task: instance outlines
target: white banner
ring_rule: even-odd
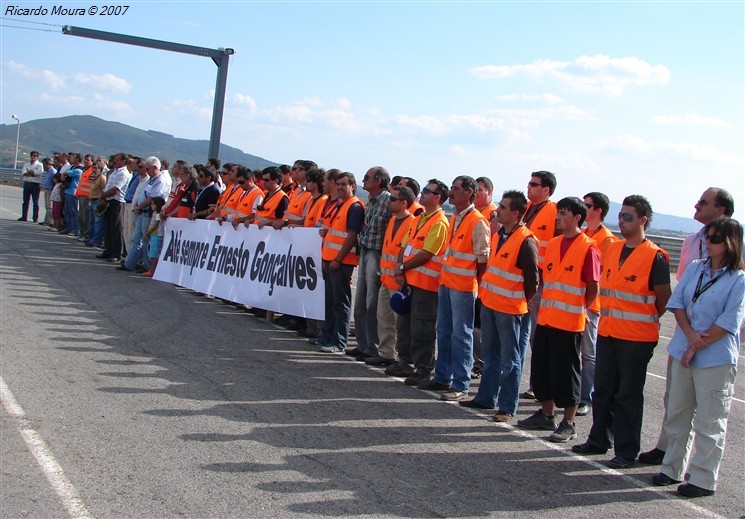
[[[241,225],[237,230],[227,223],[220,225],[213,221],[171,218],[166,221],[161,254],[153,279],[171,283],[200,292],[239,303],[288,314],[322,320],[325,316],[325,290],[321,267],[321,239],[316,228],[286,228],[278,231],[268,227],[261,229],[252,224],[248,229]]]

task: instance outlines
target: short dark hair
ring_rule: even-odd
[[[373,178],[379,181],[380,188],[384,190],[388,190],[390,183],[390,176],[386,169],[380,166],[377,166],[370,169],[373,171]]]
[[[440,199],[440,205],[444,204],[448,200],[449,194],[449,189],[447,185],[443,182],[439,180],[435,179],[429,179],[428,184],[436,184],[435,194],[439,195]]]
[[[151,203],[155,204],[158,211],[162,209],[165,204],[165,200],[163,197],[159,196],[154,196],[156,197],[151,198]]]
[[[531,173],[531,177],[536,177],[540,179],[542,186],[549,188],[549,195],[551,196],[555,191],[557,183],[556,178],[554,174],[548,171],[539,171]]]
[[[623,199],[622,205],[628,206],[634,208],[639,218],[647,217],[647,221],[643,229],[647,229],[651,223],[653,216],[653,211],[650,203],[643,195],[629,195]]]
[[[333,168],[326,171],[326,180],[333,181],[335,181],[342,172],[338,169],[337,168]]]
[[[520,191],[516,190],[507,190],[502,195],[502,199],[506,198],[510,200],[510,205],[509,207],[510,211],[518,211],[519,215],[518,214],[519,219],[522,219],[527,209],[527,205],[528,201],[524,193]]]
[[[417,180],[411,177],[404,177],[402,178],[406,180],[406,187],[408,187],[414,191],[416,197],[417,196],[418,196],[421,190],[420,185]]]
[[[212,157],[208,159],[207,164],[215,169],[220,169],[221,164],[221,160],[220,159],[215,157]]]
[[[283,164],[277,167],[277,168],[280,173],[280,175],[287,174],[289,174],[291,170],[291,168],[289,165]]]
[[[734,200],[731,194],[727,190],[720,188],[709,188],[712,189],[718,189],[714,202],[716,205],[724,208],[724,216],[731,217],[734,213]]]
[[[476,178],[476,182],[478,183],[482,183],[486,189],[493,192],[493,184],[491,180],[488,178],[483,176],[481,177]]]
[[[217,172],[214,170],[202,164],[197,164],[199,165],[194,166],[198,173],[210,178],[211,181],[214,182],[217,180]]]
[[[237,170],[236,177],[240,177],[246,179],[251,179],[253,178],[251,173],[250,172],[246,167],[242,165],[238,165]]]
[[[314,161],[308,160],[298,160],[294,163],[301,165],[305,172],[307,177],[307,174],[313,171],[318,171],[318,166]]]
[[[323,193],[324,189],[323,184],[325,173],[323,169],[316,168],[306,174],[306,184],[314,184],[317,186],[319,193]]]
[[[262,170],[262,179],[264,175],[268,175],[271,180],[280,181],[282,177],[282,173],[280,172],[280,168],[276,167],[267,167]]]
[[[601,209],[601,221],[603,221],[607,215],[609,211],[610,207],[610,203],[609,199],[605,194],[598,192],[592,192],[585,194],[583,198],[591,198],[592,200],[593,207]]]
[[[413,190],[408,187],[404,186],[397,186],[393,188],[397,193],[397,198],[406,202],[407,208],[410,207],[416,198],[415,194],[414,194]]]
[[[472,190],[472,194],[470,198],[470,202],[473,203],[478,188],[478,184],[474,178],[467,175],[460,175],[453,180],[453,184],[460,179],[462,189],[467,190],[469,189]]]
[[[714,232],[724,238],[724,243],[726,247],[726,251],[724,257],[724,266],[732,270],[743,270],[745,267],[743,260],[743,227],[737,220],[727,217],[721,217],[712,221],[705,226],[704,231],[707,235],[710,229],[714,229]]]
[[[170,162],[166,159],[165,158],[161,158],[160,160],[161,166],[161,170],[168,170],[170,166]]]
[[[583,201],[577,197],[565,197],[557,202],[557,210],[568,210],[575,216],[580,215],[580,219],[577,226],[582,226],[587,216],[587,207]]]
[[[91,154],[86,154],[84,157],[84,159],[90,158],[94,160],[95,160],[95,157]],[[36,153],[38,156],[38,152],[31,152],[31,154],[32,154]]]
[[[338,180],[342,178],[348,178],[349,182],[352,187],[353,192],[357,191],[356,190],[356,180],[353,173],[344,171],[338,174],[335,180]]]
[[[400,176],[401,175],[396,175],[391,178],[390,185],[391,189],[395,188],[400,182],[404,177]]]

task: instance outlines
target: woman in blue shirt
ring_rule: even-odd
[[[662,463],[661,472],[652,478],[655,485],[669,485],[682,482],[687,466],[690,476],[688,483],[678,486],[678,493],[686,497],[700,497],[714,494],[724,447],[727,421],[733,394],[745,302],[745,276],[743,260],[743,228],[738,221],[727,218],[719,218],[706,225],[704,235],[709,258],[695,261],[687,268],[666,307],[673,312],[677,323],[674,335],[668,346],[668,354],[673,357],[667,413],[664,429],[670,441]],[[695,454],[689,461],[692,433],[695,433]]]

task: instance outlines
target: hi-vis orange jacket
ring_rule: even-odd
[[[404,271],[407,284],[416,287],[433,292],[437,292],[439,287],[439,278],[441,273],[442,259],[445,248],[444,243],[437,254],[433,256],[424,264],[416,268]],[[407,244],[405,248],[404,261],[408,261],[422,251],[426,237],[435,222],[441,222],[448,226],[448,220],[441,208],[436,213],[430,216],[420,229],[417,229],[418,225],[425,213],[420,214],[411,225]]]
[[[399,288],[394,278],[397,272],[398,257],[404,237],[409,234],[413,222],[416,218],[410,214],[402,220],[394,237],[393,230],[396,222],[396,218],[391,218],[388,224],[384,238],[380,263],[381,275],[381,283],[389,289],[396,290]]]
[[[554,237],[555,229],[555,221],[558,210],[555,202],[548,200],[535,216],[533,220],[528,227],[534,234],[538,242],[539,247],[538,258],[538,266],[543,271],[545,264],[545,258],[547,243]],[[530,208],[530,201],[526,210]]]
[[[347,222],[347,214],[352,205],[357,204],[364,207],[362,203],[356,196],[352,196],[351,198],[344,202],[338,212],[332,219],[329,226],[328,231],[322,242],[322,259],[326,261],[333,261],[337,259],[338,253],[342,248],[344,242],[348,235]],[[341,259],[341,263],[349,265],[358,265],[358,258],[355,247],[351,247],[353,248]]]
[[[619,240],[608,228],[602,225],[592,233],[588,233],[587,227],[582,231],[590,238],[594,240],[600,251],[601,255],[601,267],[603,264],[604,256],[610,243]],[[600,313],[600,297],[597,297],[588,309],[596,313]]]
[[[455,214],[451,218],[446,249],[443,256],[442,273],[440,280],[440,284],[448,288],[455,290],[474,293],[478,291],[477,272],[477,255],[473,252],[472,237],[474,228],[480,221],[489,226],[482,214],[474,208],[463,217],[457,229],[454,228]]]

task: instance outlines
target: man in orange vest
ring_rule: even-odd
[[[538,171],[532,173],[527,189],[527,196],[529,203],[524,218],[524,222],[533,233],[539,245],[538,261],[541,276],[545,259],[545,250],[550,239],[560,234],[555,227],[555,220],[557,212],[556,203],[550,200],[556,188],[557,182],[554,174],[547,171]],[[542,276],[539,280],[538,289],[529,307],[531,326],[531,348],[533,343],[537,322],[537,317],[543,289]],[[523,398],[534,400],[535,396],[531,386],[527,391],[520,395]]]
[[[560,443],[576,438],[574,420],[580,399],[581,386],[580,365],[580,346],[586,318],[586,308],[592,304],[597,296],[600,276],[600,253],[595,243],[580,230],[588,211],[582,199],[568,196],[557,203],[556,227],[563,235],[550,240],[545,252],[544,275],[544,290],[539,311],[531,359],[531,385],[535,392],[536,399],[541,402],[541,408],[528,418],[517,421],[518,427],[534,430],[554,430],[548,441]],[[555,407],[563,408],[563,420],[556,426],[554,414]]]
[[[389,366],[395,362],[396,352],[396,315],[390,307],[391,296],[400,288],[395,279],[399,253],[401,252],[403,240],[408,235],[415,217],[409,212],[409,208],[415,197],[412,190],[404,186],[399,185],[393,189],[389,201],[389,210],[391,217],[385,232],[381,253],[380,266],[380,278],[381,286],[378,293],[377,312],[377,325],[379,342],[377,348],[377,353],[374,357],[364,360],[366,364],[377,366]]]
[[[444,401],[459,401],[467,396],[470,385],[473,360],[473,333],[475,305],[479,282],[486,269],[490,247],[490,232],[485,217],[473,206],[478,184],[472,177],[463,175],[455,178],[450,189],[449,201],[455,208],[455,213],[451,218],[445,252],[442,259],[442,267],[438,292],[437,335],[437,358],[434,377],[417,385],[421,389],[446,391],[439,398]]]
[[[263,191],[256,185],[254,173],[252,170],[246,168],[246,173],[245,180],[243,184],[244,193],[239,197],[233,217],[231,222],[235,230],[242,224],[246,227],[253,223],[256,215],[257,207],[263,203],[264,195]]]
[[[595,391],[593,399],[593,423],[587,442],[572,447],[573,452],[585,454],[603,454],[615,443],[615,456],[607,464],[610,468],[621,469],[632,467],[639,452],[644,399],[643,394],[647,367],[659,338],[659,322],[671,293],[668,254],[646,238],[645,231],[652,218],[651,206],[644,196],[632,195],[624,199],[618,218],[619,227],[623,240],[611,243],[603,260],[602,287],[600,294],[601,315],[598,331],[595,382]]]
[[[266,167],[262,172],[262,179],[267,191],[261,204],[257,206],[254,222],[262,229],[265,225],[270,225],[276,220],[283,220],[286,209],[289,205],[289,199],[286,193],[282,190],[281,183],[282,176],[280,170],[276,167]]]
[[[327,353],[344,352],[348,339],[351,311],[351,278],[358,261],[356,250],[357,239],[364,223],[364,208],[361,202],[353,193],[356,183],[353,173],[344,172],[337,175],[336,184],[341,204],[338,211],[330,220],[328,228],[324,227],[319,229],[319,234],[323,237],[322,250],[323,269],[326,276],[326,320],[322,337],[320,351]]]
[[[532,234],[521,221],[527,206],[527,199],[521,191],[506,191],[497,207],[496,219],[500,226],[498,233],[492,236],[490,258],[479,291],[481,302],[481,351],[484,358],[484,368],[478,392],[472,400],[460,400],[460,406],[481,409],[492,409],[497,405],[498,411],[493,418],[498,422],[508,422],[516,413],[519,400],[519,389],[522,370],[528,346],[530,327],[528,305],[535,294],[538,283],[538,268],[537,263],[538,245]]]
[[[596,298],[592,305],[588,306],[586,314],[586,325],[583,333],[581,345],[581,391],[580,404],[576,412],[577,416],[585,416],[591,412],[592,400],[592,394],[594,390],[595,356],[597,336],[597,328],[600,316],[600,309],[599,298]],[[588,237],[594,240],[600,251],[601,261],[610,244],[618,238],[602,223],[610,208],[610,201],[605,194],[598,192],[592,192],[584,195],[584,202],[587,208],[586,227],[582,230]]]
[[[432,178],[422,190],[420,200],[424,210],[411,225],[409,234],[402,243],[402,248],[399,254],[395,281],[400,286],[407,285],[410,292],[410,313],[397,316],[397,338],[396,343],[399,360],[387,368],[385,373],[392,376],[406,377],[405,384],[415,386],[429,380],[435,361],[435,348],[437,317],[439,280],[449,225],[441,205],[448,199],[449,191],[445,183]]]
[[[94,159],[93,155],[87,154],[84,158],[83,170],[75,194],[78,201],[79,210],[78,215],[78,223],[80,230],[80,236],[76,239],[79,241],[90,241],[89,226],[89,209],[90,198],[91,176],[93,172],[93,165]]]

